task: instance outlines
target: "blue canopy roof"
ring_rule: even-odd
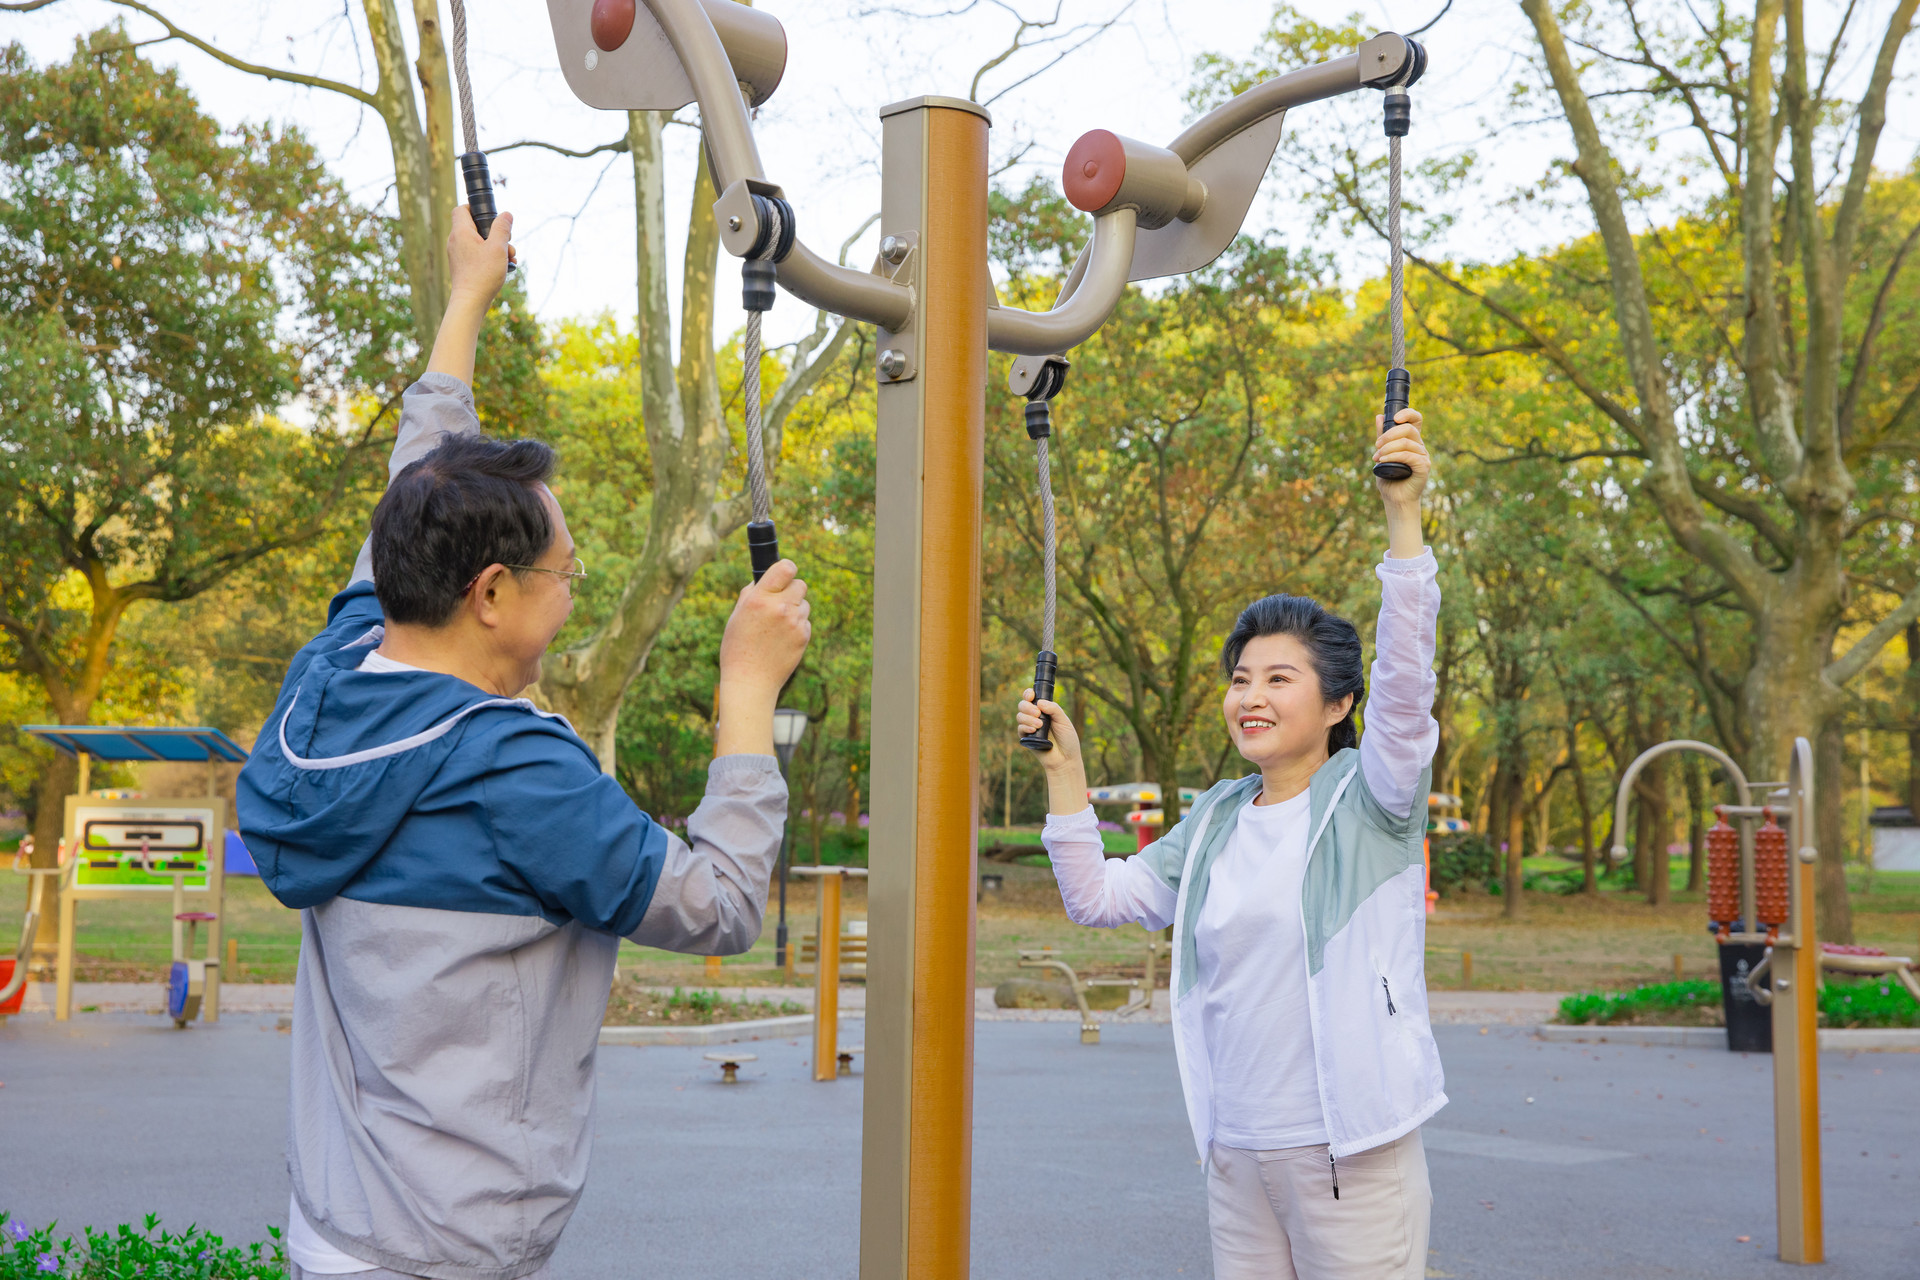
[[[84,752],[100,760],[119,762],[148,761],[179,762],[205,762],[211,760],[235,763],[245,762],[248,753],[219,730],[209,727],[152,727],[53,725],[21,725],[21,730],[72,756]]]

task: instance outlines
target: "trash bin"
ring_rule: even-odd
[[[1719,947],[1725,1017],[1730,1052],[1772,1052],[1772,1033],[1771,1010],[1754,999],[1747,977],[1766,954],[1765,944],[1728,942]],[[1770,977],[1763,977],[1762,985],[1770,987]]]

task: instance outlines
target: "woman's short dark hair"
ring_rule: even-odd
[[[441,627],[453,617],[468,586],[491,564],[530,566],[548,551],[555,531],[537,488],[551,476],[556,458],[550,446],[534,440],[498,441],[476,434],[445,435],[437,446],[396,475],[377,506],[372,519],[372,558],[376,593],[389,624]]]
[[[1324,701],[1331,705],[1352,694],[1353,702],[1344,718],[1328,730],[1328,753],[1359,745],[1353,714],[1366,693],[1362,643],[1352,622],[1326,611],[1318,602],[1306,597],[1277,593],[1255,601],[1241,612],[1223,647],[1222,668],[1230,679],[1247,645],[1256,636],[1292,635],[1308,650]]]

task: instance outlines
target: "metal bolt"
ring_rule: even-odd
[[[879,353],[877,364],[878,370],[883,377],[890,379],[897,379],[905,373],[907,366],[907,358],[905,353],[897,349],[888,348]]]
[[[728,217],[727,225],[730,232],[736,232],[740,231],[742,224],[741,219],[736,215]]]
[[[598,64],[599,58],[598,51],[594,49],[588,49],[585,54],[584,61],[585,69],[589,72],[594,71]]]
[[[889,263],[897,266],[907,257],[911,247],[905,238],[888,234],[880,243],[880,256]]]

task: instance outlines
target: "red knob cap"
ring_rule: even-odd
[[[1105,207],[1118,193],[1126,172],[1126,158],[1121,140],[1110,131],[1102,129],[1088,132],[1075,142],[1067,155],[1063,168],[1063,191],[1069,201],[1079,210],[1091,212]]]
[[[590,28],[595,44],[603,51],[611,52],[620,47],[630,35],[636,16],[636,0],[594,0],[590,18]]]

